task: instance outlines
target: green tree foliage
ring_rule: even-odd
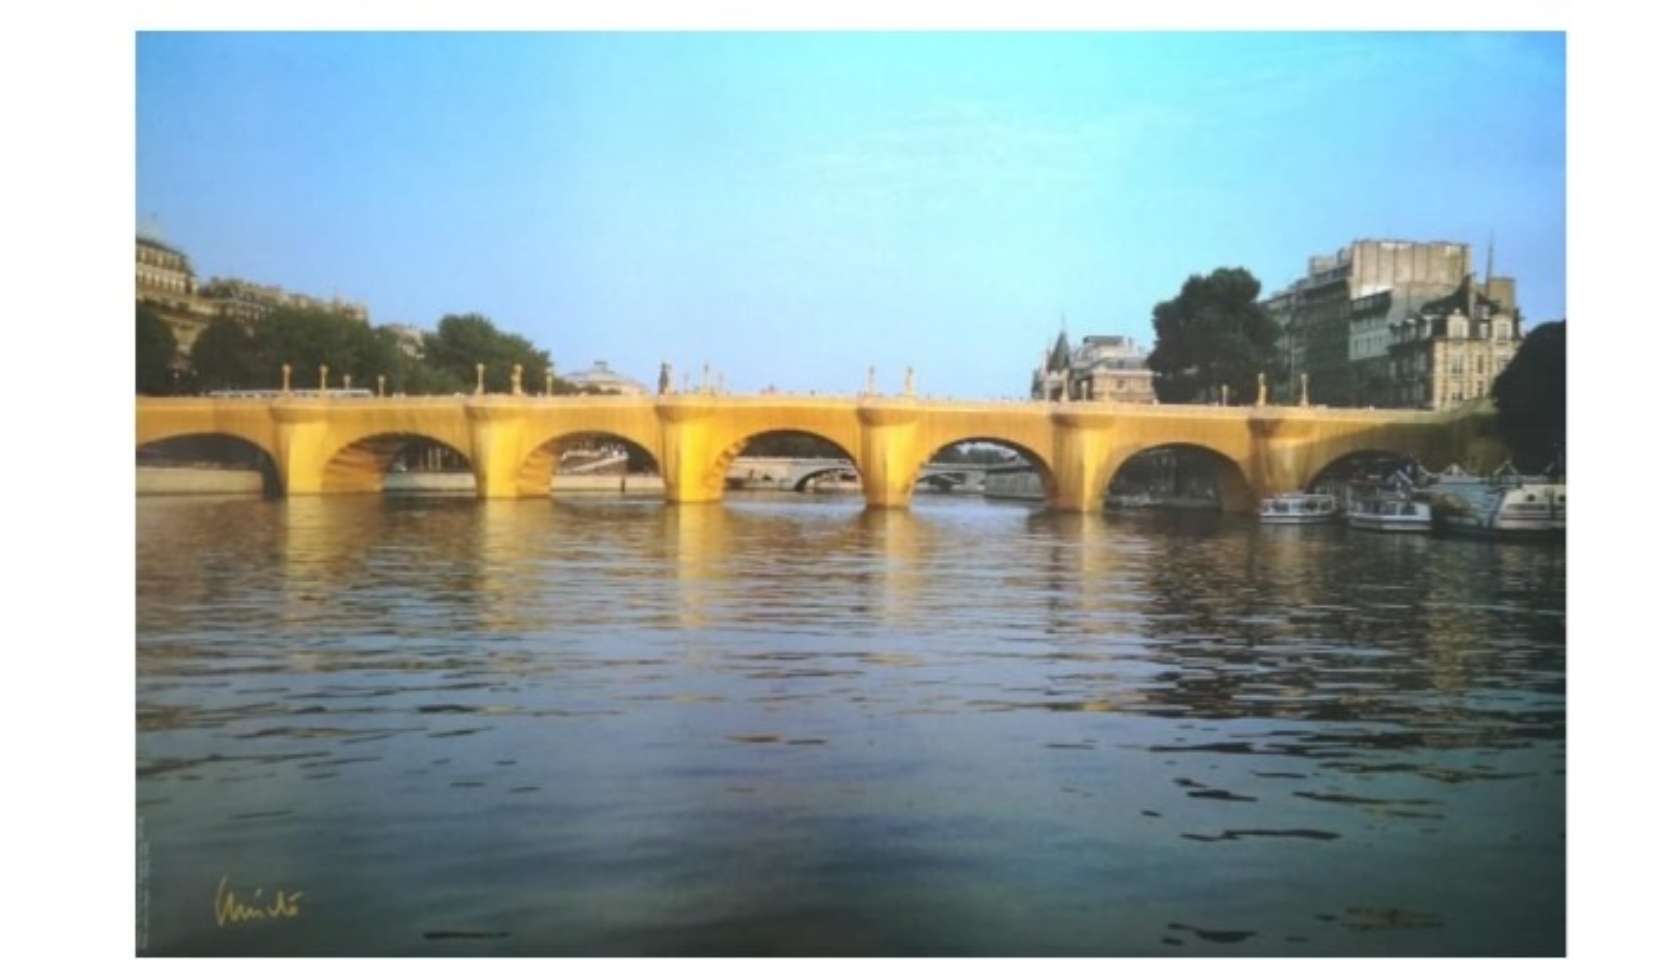
[[[281,307],[266,313],[253,323],[251,330],[259,367],[253,386],[268,388],[282,385],[282,367],[289,364],[292,369],[291,387],[295,390],[319,387],[321,366],[328,367],[328,388],[340,388],[348,375],[353,387],[373,389],[378,375],[388,374],[396,367],[398,350],[393,338],[381,336],[366,323],[331,311],[307,308]]]
[[[408,395],[442,395],[456,392],[459,388],[454,379],[432,368],[422,357],[410,355],[401,345],[395,332],[387,329],[379,329],[374,332],[385,344],[384,348],[391,361],[390,369],[385,372],[386,380],[385,387],[387,395],[399,394]]]
[[[328,310],[281,306],[248,324],[226,317],[216,318],[196,340],[190,358],[200,386],[207,389],[278,389],[285,383],[283,367],[291,365],[291,389],[301,391],[319,387],[321,366],[328,367],[328,388],[341,388],[347,375],[354,387],[373,389],[380,374],[390,380],[403,369],[404,356],[391,335],[372,329],[365,323]]]
[[[1156,374],[1157,399],[1171,403],[1218,401],[1222,384],[1228,387],[1231,403],[1253,403],[1258,391],[1258,374],[1274,369],[1276,344],[1281,332],[1277,324],[1259,304],[1260,283],[1244,268],[1218,268],[1207,276],[1191,275],[1175,299],[1158,303],[1153,312],[1157,344],[1147,363]]]
[[[1529,332],[1509,364],[1495,379],[1491,392],[1497,409],[1496,428],[1501,438],[1512,451],[1514,465],[1520,470],[1531,471],[1563,466],[1566,435],[1566,374],[1565,323],[1561,320],[1540,325]]]
[[[175,336],[168,324],[151,307],[137,302],[136,353],[136,391],[142,395],[161,395],[173,392],[176,372],[173,367],[178,348]]]
[[[477,364],[484,363],[484,385],[486,392],[497,393],[510,392],[513,366],[520,364],[523,389],[531,393],[541,392],[552,363],[547,352],[539,350],[523,337],[501,332],[487,319],[477,314],[448,315],[440,320],[436,332],[425,336],[425,361],[455,391],[470,393],[476,389],[478,381]]]
[[[259,375],[259,367],[256,345],[251,333],[242,323],[227,317],[217,317],[195,339],[189,356],[196,383],[204,389],[247,389],[256,385]]]
[[[477,363],[484,363],[486,392],[509,392],[513,365],[520,364],[525,392],[542,393],[551,364],[548,354],[521,337],[502,333],[479,315],[447,316],[439,324],[438,331],[425,337],[422,357],[411,356],[403,349],[396,334],[329,310],[286,307],[274,309],[248,325],[223,317],[213,321],[195,343],[191,358],[198,384],[205,389],[277,389],[284,383],[283,367],[290,365],[293,391],[315,390],[320,385],[320,367],[327,367],[327,387],[340,388],[348,375],[354,388],[378,389],[381,376],[386,394],[432,395],[473,392],[477,383]],[[576,386],[556,380],[555,393],[576,393]]]

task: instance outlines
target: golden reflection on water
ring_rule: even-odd
[[[1066,954],[1148,953],[1162,943],[1235,937],[1262,954],[1299,935],[1303,952],[1480,953],[1521,927],[1542,952],[1561,944],[1561,920],[1531,918],[1561,899],[1562,551],[1245,525],[1223,518],[1060,515],[1018,506],[930,499],[908,510],[868,510],[855,501],[754,496],[680,508],[633,498],[482,502],[469,498],[338,497],[138,505],[138,794],[155,855],[155,946],[210,953],[229,944],[194,939],[218,875],[310,895],[295,921],[258,926],[253,951],[394,954],[450,932],[497,931],[520,951],[693,953],[685,932],[649,933],[640,903],[682,901],[719,936],[716,953],[750,952],[752,931],[876,930],[884,953],[1034,952],[1040,930],[983,926],[1003,908],[1053,915]],[[1311,917],[1439,918],[1427,940],[1351,940]],[[906,896],[957,922],[899,928]],[[453,917],[418,916],[407,892]],[[616,921],[596,907],[622,897]]]

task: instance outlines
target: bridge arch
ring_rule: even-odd
[[[241,477],[233,486],[212,479],[202,484],[205,489],[244,489],[246,480],[254,473],[257,479],[250,481],[266,496],[279,496],[283,491],[278,464],[270,451],[246,438],[230,433],[207,431],[183,433],[151,440],[136,446],[136,465],[138,470],[196,468]],[[187,487],[197,489],[201,483],[196,480]]]
[[[1398,451],[1372,448],[1348,452],[1322,465],[1312,476],[1304,488],[1344,496],[1350,484],[1365,483],[1389,483],[1397,473],[1405,475],[1408,480],[1415,480],[1414,469],[1418,462],[1414,456]]]
[[[926,471],[937,465],[936,458],[947,450],[970,445],[982,445],[1001,448],[1014,455],[1014,459],[993,464],[991,469],[1006,473],[1011,467],[1028,468],[1036,477],[1046,503],[1055,503],[1058,495],[1058,478],[1049,458],[1029,444],[982,433],[961,437],[924,452],[912,477],[918,483]],[[907,496],[913,494],[914,484]]]
[[[174,418],[165,416],[138,419],[135,442],[137,451],[171,441],[195,438],[221,436],[244,442],[260,451],[272,463],[279,463],[278,450],[272,423],[266,416],[260,418],[232,417],[222,418],[209,428],[198,418]]]
[[[727,484],[727,477],[734,462],[757,441],[778,437],[796,437],[807,438],[818,442],[814,449],[821,455],[831,455],[850,461],[850,469],[858,473],[860,460],[856,447],[848,442],[851,438],[835,435],[839,432],[803,424],[795,427],[771,426],[734,432],[722,438],[703,475],[703,488],[708,499],[720,499]],[[803,492],[812,478],[818,474],[843,469],[838,463],[815,468],[794,482],[795,488]]]
[[[908,503],[923,469],[941,452],[951,447],[967,444],[988,444],[1012,450],[1037,472],[1047,503],[1056,503],[1064,482],[1055,469],[1054,429],[1048,418],[1010,418],[1007,422],[978,411],[974,414],[923,424],[910,448],[909,459],[915,466],[904,475],[903,489],[895,492],[901,499],[897,502]]]
[[[385,489],[386,479],[401,455],[418,447],[436,447],[448,452],[454,459],[469,466],[473,463],[469,453],[441,438],[423,433],[393,431],[363,435],[339,446],[326,457],[321,468],[321,491],[328,493],[379,493]]]
[[[1144,446],[1134,445],[1116,451],[1104,464],[1101,474],[1108,490],[1122,497],[1139,496],[1155,502],[1166,502],[1192,506],[1202,501],[1224,512],[1245,512],[1257,509],[1258,499],[1242,466],[1226,453],[1213,447],[1192,443],[1167,443]]]
[[[576,429],[547,438],[530,450],[520,464],[516,486],[522,497],[552,493],[555,474],[563,469],[568,460],[581,461],[585,469],[626,474],[647,471],[660,472],[659,457],[651,450],[631,437],[610,430]]]

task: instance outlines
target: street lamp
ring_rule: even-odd
[[[476,364],[477,383],[475,395],[483,395],[484,391],[484,377],[485,365],[481,362]]]
[[[291,391],[291,379],[292,369],[291,364],[287,363],[282,365],[282,392],[289,395]]]
[[[511,384],[511,391],[514,396],[523,396],[522,379],[522,364],[516,363],[512,365],[512,370],[510,378]]]
[[[328,376],[329,368],[326,364],[319,365],[319,391],[324,396],[328,388]]]

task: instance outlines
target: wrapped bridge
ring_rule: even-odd
[[[706,394],[547,397],[506,395],[421,398],[334,397],[302,393],[252,398],[139,398],[136,402],[136,447],[185,436],[224,435],[249,442],[271,458],[285,496],[378,492],[393,459],[405,445],[420,437],[450,447],[470,462],[480,498],[549,497],[558,455],[569,440],[582,436],[610,436],[642,447],[656,460],[668,503],[708,502],[722,498],[729,465],[755,436],[790,431],[818,436],[842,448],[855,464],[869,507],[906,507],[922,469],[939,450],[959,442],[993,442],[1015,448],[1039,470],[1049,507],[1065,511],[1098,511],[1110,479],[1133,456],[1160,447],[1195,447],[1216,455],[1220,499],[1228,510],[1249,510],[1260,496],[1305,487],[1326,465],[1351,454],[1381,450],[1438,465],[1498,455],[1489,406],[1445,412],[1264,406],[1130,405],[1081,402],[974,402],[884,397],[735,396]]]

